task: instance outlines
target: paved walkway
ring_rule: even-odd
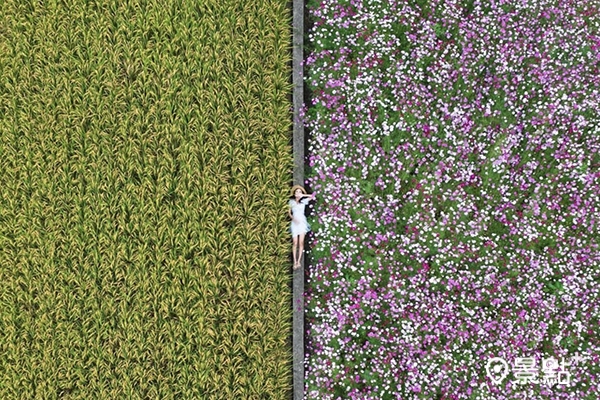
[[[293,155],[294,164],[293,179],[293,185],[297,184],[304,185],[305,150],[304,145],[305,141],[303,125],[299,119],[299,114],[302,107],[304,94],[303,69],[302,65],[303,57],[304,21],[304,0],[293,0],[293,53],[292,58],[293,92]],[[300,400],[304,399],[304,273],[306,265],[306,256],[302,257],[304,266],[293,272],[293,400]]]

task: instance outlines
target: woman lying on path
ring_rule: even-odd
[[[289,200],[289,214],[292,219],[290,230],[293,240],[293,250],[294,270],[300,268],[301,264],[301,260],[304,250],[304,242],[305,234],[310,231],[310,226],[307,221],[305,214],[305,206],[308,205],[309,201],[315,199],[315,193],[311,195],[306,194],[306,190],[301,185],[295,185],[291,190],[293,198]],[[296,254],[297,248],[299,251],[299,255]]]

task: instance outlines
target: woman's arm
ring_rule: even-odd
[[[291,206],[288,210],[289,215],[293,222],[296,222],[296,220],[293,215],[292,212]]]

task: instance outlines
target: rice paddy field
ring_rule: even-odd
[[[0,399],[281,399],[291,397],[291,301],[287,199],[292,172],[290,95],[291,13],[285,0],[230,0],[32,1],[8,0],[0,2]]]
[[[311,131],[308,185],[318,193],[314,216],[310,216],[312,257],[307,294],[308,343],[306,382],[306,399],[558,399],[591,400],[600,398],[600,288],[600,120],[600,11],[596,2],[564,0],[504,1],[451,0],[445,1],[312,0],[307,3],[311,22],[305,68],[312,101],[305,106],[304,121]]]

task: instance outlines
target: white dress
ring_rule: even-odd
[[[298,204],[295,199],[289,199],[289,205],[292,211],[293,216],[299,223],[292,221],[290,227],[290,231],[293,237],[297,236],[301,234],[305,234],[310,231],[310,226],[307,221],[305,214],[305,206],[309,203],[309,199],[303,197]]]

